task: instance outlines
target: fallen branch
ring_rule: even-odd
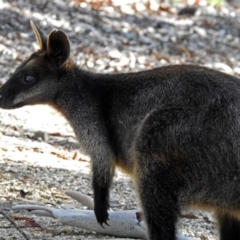
[[[96,220],[96,218],[93,210],[62,209],[56,209],[58,208],[40,206],[32,205],[18,205],[11,208],[14,210],[27,210],[37,215],[55,218],[59,220],[62,224],[76,227],[104,234],[120,237],[134,238],[143,239],[146,237],[146,227],[145,222],[141,220],[139,221],[137,217],[137,210],[131,210],[109,211],[109,222],[108,222],[110,226],[104,225],[104,228],[101,227]],[[93,208],[93,200],[88,196],[78,192],[74,191],[67,191],[66,194],[89,208]],[[177,234],[178,240],[191,240],[185,237],[181,234]]]
[[[20,229],[14,221],[2,211],[0,211],[0,215],[1,213],[4,217],[5,218],[20,232],[26,240],[30,240],[30,238],[26,235],[24,231]]]
[[[33,205],[19,205],[12,208],[14,210],[27,210],[37,215],[56,218],[63,224],[81,228],[100,233],[110,235],[121,237],[144,238],[145,234],[145,230],[136,218],[136,210],[122,211],[113,211],[109,212],[109,217],[110,221],[109,222],[110,226],[104,226],[104,228],[101,227],[96,220],[96,218],[93,210],[86,210],[64,209],[58,209],[50,207],[39,206]]]
[[[67,195],[71,197],[73,199],[79,202],[85,206],[87,206],[89,210],[93,210],[94,208],[94,202],[92,198],[91,197],[76,191],[73,191],[69,190],[65,192],[66,194]]]

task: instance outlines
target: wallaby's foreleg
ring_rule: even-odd
[[[82,101],[82,95],[78,94],[74,100],[66,102],[66,101],[58,103],[64,109],[73,109],[72,112],[68,111],[66,115],[71,124],[83,150],[91,159],[92,185],[94,197],[94,211],[98,222],[103,226],[104,222],[107,225],[109,204],[109,189],[111,185],[114,173],[116,161],[116,154],[112,145],[109,134],[105,121],[102,117],[102,115],[97,107],[98,103],[95,103],[95,99],[91,99],[87,101]],[[67,93],[64,99],[71,99],[73,90]],[[87,109],[79,114],[80,109]],[[75,111],[77,108],[79,111]]]
[[[226,212],[225,214],[218,214],[219,226],[220,240],[239,240],[240,238],[240,221],[229,214],[229,216]]]
[[[115,169],[115,160],[116,158],[108,136],[108,132],[104,126],[104,122],[90,122],[91,119],[99,119],[98,115],[95,112],[91,113],[90,111],[89,115],[82,113],[82,119],[78,118],[79,120],[72,123],[76,135],[80,139],[80,143],[84,150],[89,155],[91,159],[92,177],[92,185],[94,197],[94,210],[96,217],[97,221],[103,226],[104,223],[107,224],[108,217],[109,201],[109,191],[112,181]],[[85,105],[82,109],[88,109],[93,111],[90,106]],[[83,123],[82,124],[81,129],[79,126],[79,122]],[[86,119],[90,119],[88,122]]]
[[[107,222],[108,218],[109,200],[109,190],[112,182],[113,174],[114,176],[115,165],[114,158],[110,150],[108,151],[106,150],[110,148],[106,145],[103,147],[99,148],[99,146],[95,146],[95,154],[91,156],[92,164],[92,174],[93,172],[92,180],[92,184],[94,196],[94,210],[96,217],[97,221],[103,226],[104,223],[108,225]],[[101,149],[105,149],[104,153]]]

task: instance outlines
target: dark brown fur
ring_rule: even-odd
[[[109,203],[109,190],[114,173],[115,167],[119,167],[132,176],[135,181],[148,227],[148,238],[152,240],[176,240],[176,224],[181,208],[188,206],[201,206],[213,209],[219,219],[220,235],[221,240],[235,240],[240,239],[240,125],[240,82],[238,78],[202,67],[184,65],[164,67],[141,72],[121,74],[101,74],[84,71],[75,65],[70,57],[70,44],[64,32],[57,30],[51,32],[47,37],[32,23],[40,47],[39,51],[31,55],[28,60],[21,64],[7,82],[0,88],[0,107],[7,109],[16,108],[31,104],[49,104],[62,113],[69,121],[73,128],[81,146],[91,156],[93,177],[92,182],[93,187],[96,218],[100,224],[107,223]]]

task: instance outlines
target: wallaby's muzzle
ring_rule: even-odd
[[[39,93],[40,92],[35,90],[37,81],[33,74],[28,74],[29,71],[27,67],[23,64],[19,69],[15,71],[8,81],[0,88],[0,108],[9,109],[18,108],[23,106],[27,104],[33,104],[36,99]],[[27,74],[24,73],[27,72]],[[31,102],[29,101],[32,100]]]
[[[16,93],[17,92],[13,90],[15,89],[7,89],[9,90],[5,89],[8,88],[7,83],[5,83],[0,89],[0,108],[7,109],[19,108],[20,107],[24,105],[23,103],[19,102],[14,102],[15,97]]]
[[[11,98],[9,94],[5,91],[4,90],[5,87],[3,87],[7,84],[4,84],[0,89],[0,107],[6,109],[14,108],[12,106],[12,101],[10,100]]]

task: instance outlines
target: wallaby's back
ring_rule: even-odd
[[[239,118],[236,111],[239,107],[240,94],[240,81],[236,78],[228,75],[204,68],[193,66],[182,66],[171,66],[142,72],[127,74],[105,75],[96,75],[96,79],[91,84],[91,90],[99,103],[101,103],[101,108],[108,124],[109,131],[111,132],[112,140],[117,147],[116,154],[121,161],[128,162],[132,151],[131,145],[132,145],[139,129],[144,122],[146,116],[155,110],[176,109],[190,111],[192,115],[197,114],[201,116],[205,122],[208,117],[208,111],[210,107],[214,112],[219,109],[223,110],[223,115],[227,111],[235,115],[233,121]],[[237,121],[231,127],[235,131]]]

